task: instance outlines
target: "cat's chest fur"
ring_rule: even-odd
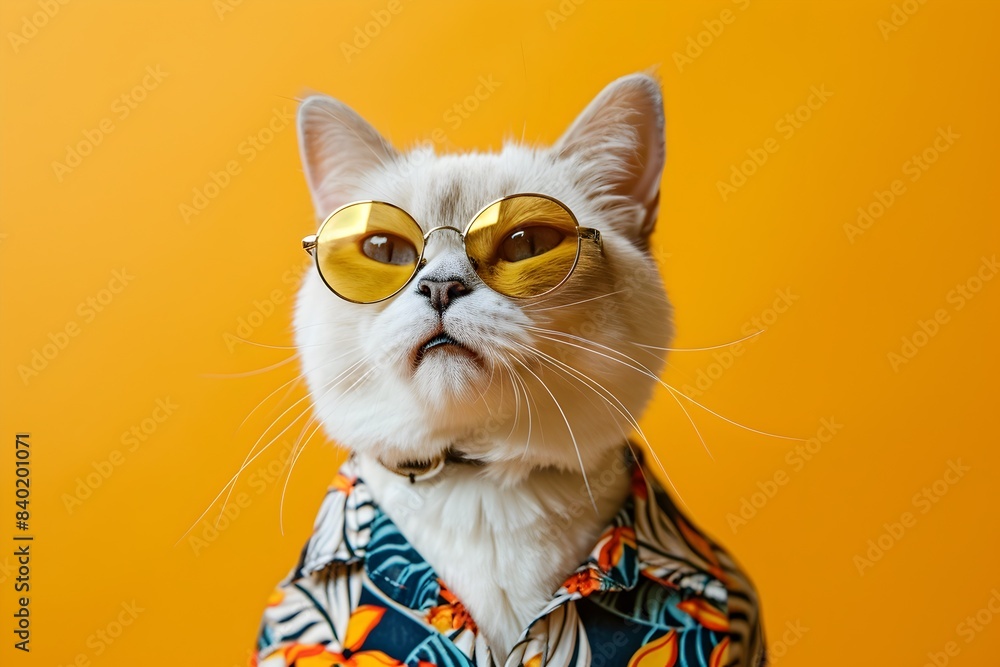
[[[519,483],[506,487],[484,478],[477,468],[461,465],[445,471],[436,479],[414,485],[370,459],[360,458],[361,472],[381,508],[469,611],[499,664],[570,573],[583,562],[628,492],[628,474],[617,474],[611,483],[595,489],[596,513],[581,476],[538,470]]]

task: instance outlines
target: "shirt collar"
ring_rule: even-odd
[[[628,457],[632,472],[631,494],[601,535],[585,562],[569,575],[552,599],[546,613],[569,600],[582,598],[597,592],[619,592],[634,589],[642,575],[688,595],[703,596],[724,606],[726,601],[725,575],[716,556],[715,546],[689,524],[647,468],[636,446],[632,445]],[[369,551],[379,550],[378,539],[388,531],[380,530],[373,543],[373,526],[391,524],[391,520],[378,508],[367,486],[359,476],[357,464],[353,457],[344,463],[328,489],[317,517],[312,534],[291,577],[296,578],[312,574],[334,563],[353,564],[365,561]],[[430,569],[416,550],[411,547],[405,551],[413,566]],[[382,591],[403,605],[414,601],[400,599],[398,590],[390,588]],[[398,539],[399,531],[391,531]]]

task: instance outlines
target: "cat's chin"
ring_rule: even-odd
[[[420,396],[439,407],[446,407],[455,400],[468,400],[471,391],[481,392],[489,377],[484,360],[475,348],[440,327],[429,337],[413,349],[410,360],[411,380]]]
[[[459,402],[468,403],[470,395],[474,396],[483,391],[490,378],[482,358],[474,351],[464,346],[445,344],[423,351],[414,367],[411,380],[418,394],[430,402],[446,408],[451,403]]]

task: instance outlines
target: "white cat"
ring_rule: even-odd
[[[459,234],[438,231],[428,236],[423,267],[403,289],[387,300],[360,305],[337,297],[316,271],[307,272],[295,310],[296,341],[317,415],[330,438],[354,452],[348,479],[325,507],[303,560],[285,583],[283,599],[317,589],[309,597],[331,627],[329,639],[310,639],[338,660],[364,652],[392,664],[597,664],[598,647],[584,610],[554,603],[554,592],[573,593],[564,583],[588,558],[637,488],[633,462],[622,454],[657,381],[672,334],[671,308],[647,245],[657,217],[665,147],[661,92],[655,79],[638,73],[613,82],[592,102],[551,149],[508,144],[497,154],[435,155],[430,147],[400,153],[348,106],[324,96],[308,97],[299,110],[299,135],[306,176],[319,220],[350,201],[386,201],[408,212],[425,232],[440,225],[462,229],[486,204],[516,193],[542,193],[565,204],[582,226],[600,230],[600,249],[590,248],[563,286],[534,300],[508,297],[486,286],[473,267]],[[716,631],[710,643],[729,664],[755,664],[761,649],[753,590],[724,553],[688,553],[701,537],[672,510],[634,521],[642,573],[649,580],[661,576],[684,609]],[[384,606],[443,630],[469,662],[418,662],[409,648],[396,650],[379,625],[359,643],[354,619],[382,605],[365,602],[372,579],[413,592],[405,577],[428,565],[450,604],[417,607],[386,600]],[[265,619],[260,664],[295,664],[291,647],[316,630],[275,612]],[[398,553],[381,569],[356,562],[385,527],[367,525],[376,507],[401,534]],[[680,628],[695,624],[684,616],[672,642],[645,645],[683,657],[694,639],[713,632],[699,626],[682,638]],[[713,601],[726,610],[715,626],[691,606]],[[675,544],[686,552],[659,556],[642,535],[659,544]],[[667,575],[662,558],[701,563],[703,568],[678,566]],[[631,656],[618,651],[599,664],[626,664]],[[311,572],[323,572],[323,580],[291,588]],[[560,633],[577,637],[572,643],[555,641]],[[628,545],[631,526],[618,531]],[[355,572],[340,578],[337,567]]]

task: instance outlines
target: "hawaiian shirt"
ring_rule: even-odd
[[[340,469],[323,502],[312,535],[293,570],[271,595],[260,629],[254,665],[310,667],[495,667],[716,667],[766,664],[754,588],[725,551],[690,524],[641,462],[632,458],[631,494],[597,542],[585,563],[569,575],[508,656],[493,656],[466,609],[374,501],[351,459]]]

